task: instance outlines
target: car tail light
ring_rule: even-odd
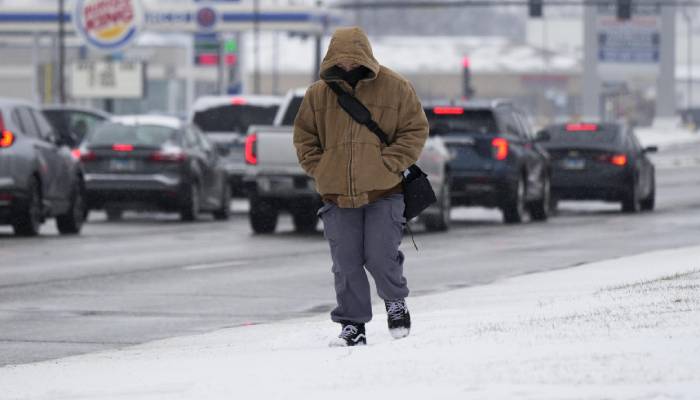
[[[71,150],[71,154],[74,160],[80,160],[81,156],[81,150],[78,148],[76,148]]]
[[[74,158],[82,162],[88,162],[96,160],[97,158],[96,154],[92,151],[78,148],[79,149],[73,149],[71,153]]]
[[[433,110],[434,114],[439,115],[460,115],[464,114],[464,108],[462,107],[434,107]]]
[[[566,131],[573,132],[577,132],[586,131],[590,132],[599,130],[598,129],[598,125],[597,124],[585,123],[578,123],[574,124],[567,124],[566,127]]]
[[[257,134],[253,133],[246,137],[245,146],[245,159],[247,164],[253,165],[257,165],[258,160],[257,159]]]
[[[11,147],[15,140],[15,137],[13,133],[7,130],[3,130],[2,132],[1,130],[0,143],[0,148],[6,148]]]
[[[5,129],[4,121],[1,112],[0,115],[0,148],[7,148],[11,146],[15,142],[15,138],[14,134],[10,131]]]
[[[618,166],[625,166],[627,163],[627,156],[624,154],[615,154],[610,158],[610,162],[615,165]]]
[[[503,138],[494,138],[492,141],[492,147],[493,157],[497,160],[504,160],[508,157],[509,144],[507,139]]]
[[[122,152],[130,152],[134,150],[134,146],[130,144],[114,144],[111,148],[115,151]]]
[[[234,105],[244,105],[248,102],[243,98],[237,97],[235,97],[231,99],[231,104]]]
[[[154,152],[150,158],[152,161],[163,162],[181,162],[186,160],[187,158],[186,154],[179,148],[170,148]]]

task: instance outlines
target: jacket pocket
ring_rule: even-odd
[[[365,143],[354,143],[353,170],[353,175],[355,180],[354,185],[357,193],[370,192],[368,191],[389,189],[401,182],[401,176],[388,170],[382,158],[379,146],[375,144]]]

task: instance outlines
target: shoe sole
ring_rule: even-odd
[[[410,329],[408,328],[396,328],[394,329],[390,329],[390,333],[393,338],[395,339],[399,339],[407,337],[410,333]]]

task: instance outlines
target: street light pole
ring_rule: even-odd
[[[259,52],[260,42],[259,44],[260,36],[260,7],[259,0],[253,0],[253,5],[254,9],[253,14],[253,25],[254,45],[254,77],[253,81],[254,89],[253,88],[254,94],[260,94],[260,67]]]
[[[58,84],[59,100],[60,104],[65,104],[66,100],[65,83],[65,40],[64,17],[64,4],[65,0],[59,0],[58,3],[58,71]]]
[[[686,107],[689,111],[692,105],[693,91],[693,72],[692,35],[693,31],[692,26],[692,18],[689,11],[686,6],[683,13],[687,27],[687,74],[688,72],[687,81],[687,96],[686,98],[687,102]]]

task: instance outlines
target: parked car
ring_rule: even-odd
[[[217,220],[229,219],[231,192],[221,160],[208,140],[197,127],[172,117],[154,116],[118,116],[101,125],[86,137],[79,150],[79,157],[85,171],[87,201],[90,209],[105,209],[110,220],[120,219],[124,210],[161,210],[179,213],[183,221],[194,221],[201,210],[211,212]]]
[[[275,231],[280,211],[287,211],[291,214],[296,231],[315,231],[318,221],[317,211],[322,204],[312,179],[308,177],[299,165],[293,141],[293,123],[306,90],[297,89],[289,92],[279,110],[272,126],[252,125],[246,138],[245,157],[248,167],[245,179],[246,191],[249,196],[250,206],[249,217],[252,230],[257,233],[270,233]],[[418,219],[423,222],[428,230],[448,230],[450,221],[450,199],[446,165],[448,153],[440,137],[430,137],[427,142],[418,163],[425,172],[438,196],[438,202],[423,212]]]
[[[84,188],[83,173],[79,164],[72,158],[70,149],[56,133],[44,116],[33,104],[19,100],[0,99],[0,224],[11,224],[16,235],[33,236],[38,234],[42,223],[49,217],[55,217],[58,229],[61,234],[78,234],[81,230],[84,218]]]
[[[217,150],[222,157],[227,174],[234,196],[244,196],[242,180],[245,173],[244,144],[246,134],[250,125],[260,124],[267,125],[272,124],[282,100],[279,96],[269,96],[244,95],[240,96],[208,96],[197,99],[194,104],[190,122],[198,126],[214,144]]]
[[[629,127],[616,123],[592,123],[580,122],[576,123],[552,125],[538,133],[552,160],[552,208],[556,208],[556,204],[558,199],[581,200],[600,200],[621,203],[624,212],[636,212],[640,210],[653,210],[655,203],[655,169],[647,154],[658,151],[655,146],[643,148],[636,136]]]
[[[441,102],[423,103],[431,128],[431,136],[437,136],[442,138],[450,153],[448,168],[452,205],[494,207],[501,208],[505,223],[520,223],[528,211],[533,220],[546,220],[549,214],[550,178],[549,156],[536,139],[526,114],[510,102],[502,101],[474,101],[459,103]]]
[[[102,123],[110,119],[111,115],[102,111],[85,107],[52,105],[42,107],[42,111],[57,133],[67,145],[73,148],[77,148],[87,134],[93,130]]]

